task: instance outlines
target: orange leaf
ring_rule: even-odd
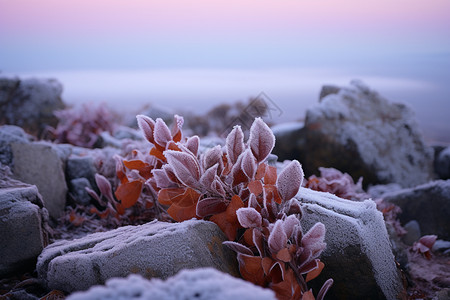
[[[263,286],[265,279],[264,272],[262,268],[261,261],[261,257],[257,256],[250,256],[241,254],[237,256],[240,263],[240,271],[241,275],[244,279],[253,283],[257,285]]]
[[[163,204],[166,203],[172,204],[167,211],[172,218],[179,222],[190,219],[196,217],[196,209],[197,203],[201,194],[190,188],[185,189],[176,188],[172,189],[167,189],[161,190],[158,199],[158,201]],[[166,199],[170,197],[170,200]]]
[[[155,147],[151,148],[151,149],[149,154],[154,156],[162,161],[166,162],[166,159],[162,152],[163,151],[161,151]]]
[[[244,204],[240,197],[238,195],[234,195],[232,198],[230,203],[225,211],[227,219],[230,222],[238,222],[236,212],[238,209],[244,207]]]
[[[167,150],[181,151],[179,147],[176,145],[174,141],[170,141],[167,145]]]
[[[174,138],[172,138],[175,143],[180,141],[182,137],[182,133],[181,130],[176,131],[178,132],[172,137]]]
[[[127,183],[129,181],[127,177],[126,176],[125,172],[122,170],[117,170],[116,173],[117,176],[120,181],[121,184]]]
[[[158,194],[158,200],[161,204],[166,205],[171,205],[172,203],[172,199],[184,194],[185,192],[185,188],[164,188],[166,189],[161,189]]]
[[[248,188],[251,193],[255,194],[255,196],[259,196],[262,192],[263,190],[263,186],[261,181],[259,180],[253,180],[255,181],[251,181],[248,185]]]
[[[147,163],[144,162],[140,160],[132,160],[128,161],[124,160],[123,162],[126,167],[130,169],[133,169],[138,170],[140,175],[147,179],[151,178],[152,176],[151,169],[152,171],[153,167]]]
[[[267,166],[266,171],[264,178],[264,182],[265,184],[274,185],[276,184],[277,176],[277,171],[276,167],[272,166]]]
[[[123,205],[121,203],[117,203],[116,206],[116,210],[119,215],[123,215],[125,213],[125,209]]]
[[[253,240],[253,228],[247,228],[243,235],[244,241],[247,245],[251,247],[251,246],[255,246]]]
[[[324,263],[319,260],[317,262],[319,267],[309,272],[306,277],[306,282],[310,282],[308,281],[312,280],[318,276],[319,276],[324,267]]]
[[[119,186],[115,192],[115,196],[120,200],[124,208],[128,208],[134,205],[137,201],[141,193],[143,183],[140,181],[131,181],[133,182],[128,182]]]
[[[180,195],[176,197],[172,198],[172,204],[174,204],[181,207],[189,207],[193,206],[196,207],[198,201],[201,194],[190,188],[187,188],[184,194]]]
[[[189,207],[182,207],[175,204],[172,204],[167,211],[172,218],[177,221],[180,222],[191,219],[195,217],[196,217],[196,205],[193,205]]]
[[[276,258],[284,262],[289,262],[291,260],[291,256],[289,252],[288,248],[283,248],[277,253]]]
[[[265,274],[268,275],[271,269],[275,262],[274,260],[269,257],[264,257],[262,260],[262,266]]]
[[[308,290],[310,291],[305,292],[302,297],[301,300],[315,300],[314,296],[312,292],[312,290]]]
[[[237,218],[236,212],[239,208],[244,207],[244,205],[241,199],[238,195],[234,195],[229,203],[227,208],[224,212],[214,215],[209,220],[216,223],[219,227],[225,234],[230,241],[234,241],[236,237],[238,228],[241,228]]]
[[[278,192],[278,190],[276,186],[274,185],[270,185],[266,184],[265,183],[264,188],[266,192],[268,202],[269,201],[274,201],[279,204],[283,203],[282,202],[282,200]]]
[[[260,180],[265,176],[266,170],[267,165],[264,163],[262,163],[258,165],[255,177],[256,180]]]

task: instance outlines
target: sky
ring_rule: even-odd
[[[166,0],[162,1],[144,0],[0,0],[0,75],[27,77],[50,77],[59,79],[64,86],[63,99],[70,104],[89,101],[138,106],[152,101],[172,107],[183,105],[204,112],[220,102],[244,100],[264,92],[274,99],[284,111],[283,118],[288,121],[302,118],[309,104],[316,103],[322,84],[347,84],[353,78],[361,79],[388,99],[407,103],[415,110],[419,121],[428,135],[447,136],[450,144],[450,126],[446,112],[450,110],[450,0],[228,0]]]

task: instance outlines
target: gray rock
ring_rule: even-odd
[[[301,187],[297,197],[303,208],[303,217],[301,221],[305,231],[312,227],[316,222],[322,222],[326,228],[325,240],[327,247],[320,258],[324,263],[325,267],[319,277],[308,283],[316,292],[328,278],[333,278],[334,282],[333,286],[327,293],[326,299],[396,299],[401,297],[405,292],[402,282],[400,273],[397,268],[382,214],[377,210],[374,202],[370,200],[358,202],[342,199],[328,193],[319,192]]]
[[[420,185],[414,188],[401,190],[385,196],[383,199],[400,207],[402,211],[398,216],[401,223],[405,224],[411,220],[415,220],[419,223],[422,235],[436,234],[441,239],[450,240],[450,223],[449,219],[450,213],[450,180],[437,180],[426,184]]]
[[[184,299],[209,300],[211,299],[222,300],[234,300],[238,299],[255,300],[276,300],[273,290],[265,289],[211,268],[203,268],[192,270],[183,270],[176,275],[164,281],[157,279],[148,280],[138,275],[130,275],[126,278],[117,278],[111,279],[106,282],[106,286],[95,286],[85,292],[76,292],[69,296],[66,300],[91,300],[108,299],[112,300],[127,299],[134,299],[138,300],[153,299],[179,300]]]
[[[419,223],[415,220],[412,220],[408,222],[403,226],[407,233],[403,236],[402,237],[402,241],[407,245],[411,246],[420,239],[421,235],[421,232]]]
[[[26,131],[34,135],[41,135],[48,126],[56,126],[58,119],[54,116],[53,111],[65,108],[61,99],[62,89],[62,85],[57,81],[53,79],[26,79],[22,80],[15,78],[0,77],[0,124],[8,124],[20,126]]]
[[[333,85],[323,85],[319,95],[319,101],[320,101],[325,97],[332,94],[337,94],[341,89],[340,87]]]
[[[213,267],[221,271],[238,276],[237,264],[234,253],[221,244],[226,238],[222,231],[212,222],[192,220],[179,223],[166,223],[154,221],[140,226],[126,226],[107,232],[95,233],[79,239],[71,241],[61,240],[47,247],[38,258],[37,269],[39,276],[47,282],[49,289],[56,289],[68,292],[87,289],[93,285],[104,284],[107,279],[115,277],[124,277],[132,273],[136,273],[148,278],[156,277],[165,279],[172,276],[182,269],[189,269],[205,267]]]
[[[94,162],[94,158],[90,155],[82,156],[78,156],[72,155],[67,159],[66,170],[66,176],[68,181],[79,178],[86,178],[92,186],[96,186],[95,179],[95,175],[97,171]]]
[[[36,187],[22,184],[18,187],[6,187],[2,184],[0,191],[0,232],[2,244],[0,248],[0,276],[15,272],[34,265],[38,256],[48,243],[48,214],[47,210],[43,207],[43,203]]]
[[[440,240],[436,240],[435,244],[433,246],[432,251],[435,252],[445,252],[449,250],[450,248],[450,241]]]
[[[0,164],[6,165],[12,167],[13,165],[13,156],[11,147],[11,143],[29,143],[32,137],[25,133],[22,128],[12,125],[4,125],[0,127]]]
[[[54,150],[52,144],[41,142],[34,142],[29,144],[17,143],[11,143],[11,147],[14,160],[14,166],[12,170],[15,178],[26,183],[36,185],[43,199],[45,205],[51,217],[56,219],[60,217],[64,210],[66,201],[67,187],[64,172],[64,166],[56,150]]]
[[[450,147],[448,147],[444,149],[437,155],[437,157],[435,161],[435,170],[437,174],[440,179],[450,179]]]
[[[302,163],[306,175],[317,174],[318,167],[332,167],[351,175],[355,181],[360,177],[364,177],[364,184],[397,183],[404,187],[412,187],[430,181],[433,176],[433,152],[431,148],[425,145],[412,111],[404,105],[389,102],[385,99],[359,82],[353,81],[351,87],[341,88],[338,92],[329,94],[322,99],[320,103],[307,111],[304,128],[292,135],[291,140],[285,142],[293,144],[293,154],[297,157],[286,157],[283,153],[273,152],[282,159],[299,159]]]
[[[72,179],[70,182],[70,189],[69,191],[75,203],[83,205],[87,205],[89,204],[91,200],[91,196],[87,193],[86,188],[92,189],[92,186],[87,178],[77,178],[76,179]]]

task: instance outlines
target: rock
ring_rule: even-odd
[[[304,149],[303,143],[305,142],[304,135],[304,122],[293,122],[289,123],[284,123],[278,124],[272,127],[271,128],[275,136],[275,146],[272,152],[278,156],[280,161],[296,159],[302,154],[302,149]]]
[[[43,142],[35,142],[27,144],[17,143],[11,143],[11,147],[14,161],[13,173],[15,178],[26,183],[36,185],[43,199],[44,204],[52,218],[56,219],[60,217],[64,210],[66,201],[67,187],[64,172],[64,166],[57,152],[51,144]]]
[[[0,248],[0,277],[18,271],[22,271],[26,268],[34,266],[37,257],[48,243],[48,211],[43,207],[43,203],[36,187],[14,182],[7,183],[7,180],[2,180],[0,187],[0,228],[2,245]],[[17,187],[9,187],[12,185]]]
[[[402,225],[412,220],[415,220],[419,223],[422,235],[436,234],[441,239],[450,240],[450,224],[449,220],[450,212],[450,180],[438,180],[410,189],[403,189],[388,195],[384,196],[384,200],[400,207],[402,211],[398,216]]]
[[[404,229],[408,232],[403,236],[402,237],[402,241],[407,245],[412,246],[414,242],[417,242],[420,238],[422,236],[419,223],[415,220],[411,220],[404,225]]]
[[[69,191],[75,203],[82,205],[87,205],[89,204],[91,200],[91,196],[87,193],[86,188],[86,187],[92,190],[92,186],[87,178],[76,178],[76,179],[72,179],[70,182],[70,189]]]
[[[412,187],[430,181],[433,175],[432,161],[433,154],[432,148],[425,145],[412,111],[404,105],[389,102],[367,87],[353,80],[351,87],[340,89],[337,94],[333,93],[326,95],[319,104],[307,111],[304,129],[298,131],[286,142],[295,144],[293,153],[297,157],[285,157],[283,153],[273,152],[282,159],[297,159],[303,162],[303,168],[306,175],[317,174],[318,167],[332,167],[351,175],[355,181],[360,177],[364,178],[364,184],[397,183],[404,187]]]
[[[61,99],[62,89],[62,85],[57,81],[53,79],[26,79],[22,80],[15,78],[0,77],[0,124],[8,124],[20,126],[26,131],[37,136],[41,135],[48,126],[56,126],[58,119],[54,116],[53,112],[64,108],[64,104]]]
[[[218,271],[212,268],[204,268],[192,270],[182,270],[176,275],[164,281],[157,279],[148,280],[138,275],[130,275],[126,278],[117,278],[111,279],[106,282],[106,286],[95,286],[85,292],[76,292],[69,296],[66,300],[83,300],[106,299],[114,300],[125,299],[134,299],[138,300],[153,299],[165,299],[169,300],[184,299],[211,300],[209,299],[226,300],[246,299],[251,300],[275,300],[276,298],[272,290],[262,288],[253,284]]]
[[[320,258],[324,263],[325,267],[319,277],[308,283],[316,293],[328,278],[333,278],[334,284],[327,294],[326,299],[398,299],[405,293],[400,273],[396,266],[382,214],[377,210],[374,201],[366,200],[362,202],[357,202],[340,198],[328,193],[319,192],[301,187],[297,197],[303,208],[303,216],[301,221],[305,231],[310,229],[316,222],[322,222],[326,228],[325,242],[327,246]]]
[[[320,101],[325,97],[332,94],[337,94],[341,89],[340,87],[333,85],[323,85],[319,95],[319,101]]]
[[[96,186],[95,177],[96,172],[97,172],[96,168],[94,164],[94,158],[90,155],[82,156],[70,155],[67,161],[66,168],[66,176],[68,181],[75,179],[82,178],[86,178],[92,186]]]
[[[442,179],[450,179],[450,147],[448,147],[444,149],[437,155],[437,157],[435,161],[435,171],[439,178]]]
[[[369,194],[372,199],[379,199],[383,197],[385,195],[402,189],[402,187],[398,184],[394,183],[390,183],[390,184],[381,185],[377,185],[371,186],[367,189],[367,193]]]
[[[444,253],[450,249],[450,241],[440,240],[436,240],[435,244],[433,246],[432,251],[435,252],[442,252]]]
[[[15,142],[16,143],[29,143],[32,137],[25,133],[22,128],[16,126],[10,125],[4,125],[0,127],[0,164],[8,166],[13,167],[13,156],[11,147],[11,143]]]
[[[189,269],[205,267],[214,267],[221,271],[238,276],[237,264],[234,253],[224,247],[221,243],[227,239],[222,231],[212,222],[193,220],[180,223],[167,223],[154,221],[140,226],[126,226],[107,232],[95,233],[73,241],[60,240],[47,247],[38,258],[37,269],[40,278],[44,279],[50,289],[56,289],[68,292],[87,289],[93,285],[104,284],[107,279],[115,277],[124,277],[132,273],[136,273],[148,278],[156,277],[165,279],[175,274],[182,269]]]

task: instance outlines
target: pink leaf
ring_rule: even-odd
[[[316,300],[323,300],[328,290],[330,289],[334,282],[333,279],[330,278],[324,283],[322,287],[319,291],[317,295]]]
[[[256,118],[252,125],[250,129],[250,134],[248,142],[251,150],[257,161],[259,163],[263,161],[268,157],[272,150],[275,144],[275,138],[271,130],[264,122],[261,118]]]
[[[282,249],[286,247],[287,241],[288,239],[284,230],[282,220],[277,220],[269,236],[268,241],[269,248],[271,252],[275,254],[279,252]]]
[[[198,162],[196,158],[189,154],[184,152],[170,150],[166,150],[164,153],[170,166],[172,167],[173,171],[180,182],[187,186],[194,188],[198,188],[198,182],[200,178],[200,170]]]
[[[262,222],[262,218],[259,212],[257,211],[253,208],[239,208],[236,213],[239,223],[245,228],[250,228],[261,227]]]
[[[156,183],[157,187],[161,189],[165,188],[169,188],[176,187],[176,186],[173,181],[171,181],[167,175],[166,171],[163,169],[155,169],[151,171],[153,172],[152,173]]]
[[[419,242],[431,250],[433,246],[437,239],[437,236],[435,235],[424,235],[426,236],[422,236],[419,240]]]
[[[251,208],[249,207],[255,208],[255,209],[259,207],[259,203],[258,203],[255,195],[254,194],[250,194],[248,201],[248,207]]]
[[[195,156],[197,156],[199,147],[200,139],[199,137],[195,135],[196,136],[189,137],[186,142],[185,144],[186,148],[190,150]]]
[[[278,177],[276,185],[277,185],[278,191],[283,201],[287,201],[294,197],[297,194],[302,183],[303,177],[304,176],[302,168],[300,164],[297,160],[294,160],[286,167],[282,170]]]
[[[138,115],[136,116],[138,125],[140,129],[143,133],[145,138],[151,143],[154,143],[154,139],[153,135],[155,124],[155,123],[152,119],[147,116],[143,115]]]
[[[244,135],[240,126],[236,125],[233,129],[228,135],[226,139],[226,144],[228,159],[231,164],[234,164],[241,153],[243,152],[245,147],[244,142]]]
[[[285,206],[285,211],[287,215],[291,215],[296,214],[294,215],[299,215],[298,218],[301,219],[302,214],[302,210],[298,200],[297,200],[294,198],[293,198],[289,201],[288,205]]]
[[[227,196],[226,195],[226,192],[223,185],[222,181],[221,181],[219,176],[216,175],[216,176],[212,184],[211,185],[211,189],[214,193],[215,192],[223,197]]]
[[[238,253],[244,254],[248,255],[253,256],[253,253],[249,248],[242,244],[231,241],[226,241],[222,243],[232,250]]]
[[[326,245],[324,241],[325,237],[325,227],[323,223],[318,222],[303,236],[302,241],[302,245],[305,249],[309,249],[312,253],[313,257],[318,257],[323,250],[325,249]]]
[[[297,226],[301,226],[300,224],[300,220],[298,219],[296,215],[291,215],[287,217],[287,218],[283,220],[283,224],[284,230],[288,238],[290,238],[294,232],[295,227]]]
[[[255,245],[261,257],[264,253],[263,240],[263,235],[261,231],[257,229],[253,229],[252,232],[252,236],[253,242]]]
[[[220,167],[222,163],[222,152],[221,147],[222,146],[218,145],[206,151],[203,157],[203,166],[205,170],[216,164],[219,164],[219,169],[221,169]]]
[[[112,194],[112,188],[110,182],[103,176],[97,173],[96,175],[95,173],[95,180],[99,189],[101,194],[107,198],[110,202],[114,202],[114,198]]]
[[[169,129],[165,123],[161,118],[157,118],[154,129],[154,139],[157,144],[164,148],[165,148],[167,143],[170,141],[172,141],[172,137],[171,133]]]
[[[197,216],[201,218],[211,215],[217,214],[222,212],[226,210],[227,206],[224,200],[225,199],[219,198],[210,197],[201,200],[197,203],[196,212]]]
[[[203,187],[209,190],[217,174],[218,164],[215,164],[215,165],[206,170],[203,174],[200,179],[200,183],[204,186]]]
[[[184,121],[183,117],[178,115],[174,115],[174,121],[173,126],[171,132],[172,137],[177,137],[175,136],[180,135],[180,139],[181,137],[181,129],[183,125]]]
[[[244,153],[242,158],[241,167],[244,172],[249,179],[253,179],[255,175],[257,167],[256,162],[256,160],[252,153],[250,149],[247,149]]]

